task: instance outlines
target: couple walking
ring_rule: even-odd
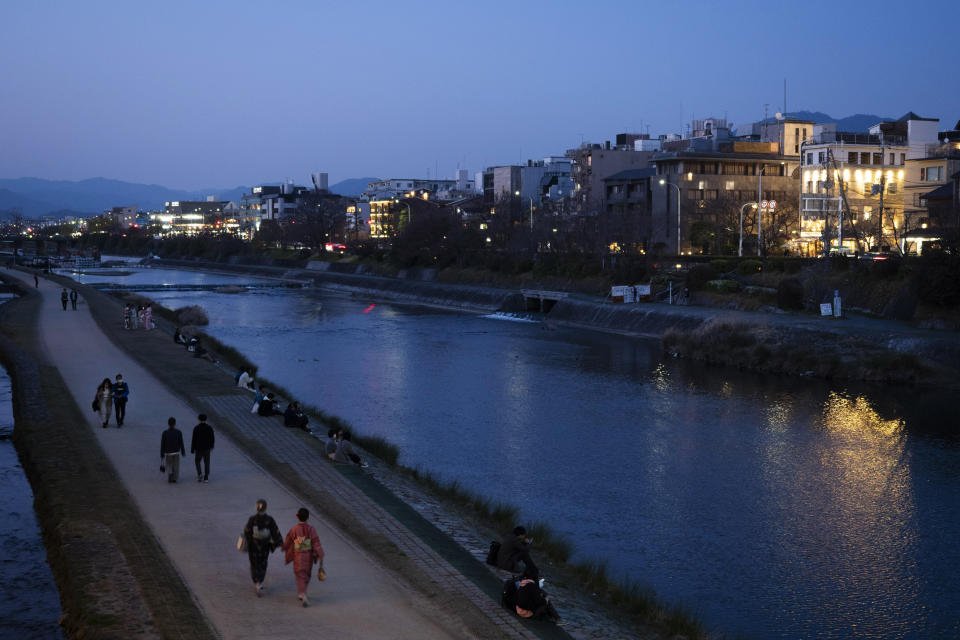
[[[191,451],[195,456],[195,464],[198,482],[209,483],[210,461],[210,455],[214,445],[215,438],[213,428],[206,422],[208,417],[204,414],[198,414],[198,424],[193,428],[191,443]],[[176,428],[176,419],[171,416],[168,420],[168,428],[162,433],[161,442],[161,472],[167,471],[168,477],[168,483],[176,483],[179,477],[179,470],[180,456],[186,454],[181,431]],[[201,474],[201,461],[203,465],[203,471]]]
[[[63,288],[61,294],[61,299],[63,310],[67,310],[67,303],[69,298],[73,310],[77,310],[78,294],[74,289],[70,289],[69,295],[66,288]]]
[[[273,518],[266,513],[267,502],[261,499],[256,501],[256,514],[249,519],[243,531],[243,539],[250,563],[251,574],[257,596],[261,597],[264,592],[263,584],[267,567],[269,554],[280,546],[285,552],[285,564],[293,563],[293,569],[297,584],[298,597],[303,607],[308,607],[307,588],[310,581],[313,565],[319,563],[318,580],[325,580],[325,573],[322,564],[324,552],[314,527],[308,524],[309,513],[306,508],[300,508],[296,514],[298,522],[289,531],[283,540],[276,523]]]
[[[109,378],[105,378],[97,388],[93,404],[93,410],[99,414],[103,429],[107,427],[111,416],[112,410],[115,411],[117,426],[122,428],[125,417],[125,410],[130,391],[128,384],[124,382],[121,374],[117,374],[115,382],[111,382]]]

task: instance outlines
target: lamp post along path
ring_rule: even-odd
[[[680,215],[680,201],[681,195],[679,186],[663,179],[658,182],[662,185],[668,185],[674,187],[677,191],[677,256],[681,255],[681,230],[680,226],[681,220]]]

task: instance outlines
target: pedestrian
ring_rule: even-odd
[[[35,272],[34,274],[35,285],[35,289],[39,287],[39,283],[38,276]]]
[[[179,475],[179,466],[180,456],[185,454],[182,433],[175,427],[176,423],[176,419],[171,416],[168,420],[168,428],[162,433],[161,442],[161,472],[167,471],[169,483],[176,483]]]
[[[137,310],[136,317],[137,319],[135,328],[145,325],[145,307],[142,305],[138,305]]]
[[[112,411],[113,389],[112,384],[109,378],[105,378],[96,390],[95,401],[97,405],[96,411],[99,413],[102,425],[102,428],[106,428],[108,424]]]
[[[68,298],[68,293],[66,288],[63,288],[61,294],[61,301],[63,309],[64,310],[68,309],[67,308]]]
[[[72,307],[72,310],[77,310],[78,297],[78,293],[75,289],[71,289],[69,296]]]
[[[149,330],[153,330],[154,326],[152,322],[152,307],[149,303],[144,310],[144,329]]]
[[[123,328],[127,330],[131,329],[132,325],[132,313],[130,304],[125,304],[123,310]]]
[[[214,447],[214,432],[211,426],[206,422],[207,418],[206,414],[198,414],[199,423],[194,427],[191,442],[191,453],[195,453],[195,463],[197,474],[197,482],[208,482],[210,467],[210,455],[211,451]],[[204,472],[201,476],[201,459],[204,464]]]
[[[257,597],[261,597],[264,592],[263,584],[268,563],[269,554],[282,545],[283,539],[274,519],[266,513],[267,504],[265,500],[260,499],[256,501],[256,514],[250,517],[244,529],[243,534],[246,543],[252,579],[254,583]]]
[[[113,401],[118,429],[122,427],[125,419],[125,409],[129,396],[129,385],[122,379],[122,375],[118,373],[112,386],[113,396]]]
[[[293,562],[293,569],[297,584],[298,598],[301,602],[303,607],[309,606],[307,595],[307,587],[310,580],[313,565],[319,562],[318,580],[324,578],[322,563],[324,553],[315,529],[306,522],[310,514],[306,508],[300,508],[297,513],[298,523],[290,529],[283,543],[286,564]]]
[[[138,327],[138,313],[137,306],[131,303],[131,329],[136,330]]]

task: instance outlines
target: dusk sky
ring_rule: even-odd
[[[0,66],[5,87],[0,107],[0,176],[75,180],[102,177],[188,189],[228,187],[289,179],[308,184],[310,171],[328,171],[331,184],[346,178],[451,176],[458,166],[469,170],[561,153],[581,142],[610,140],[618,132],[680,133],[692,117],[725,116],[738,125],[761,118],[767,102],[772,115],[783,108],[783,80],[787,79],[787,109],[823,111],[837,118],[863,112],[896,118],[908,111],[941,119],[940,129],[951,128],[960,117],[956,1],[898,2],[809,1],[800,3],[688,1],[473,2],[211,2],[91,1],[4,2],[0,8]]]

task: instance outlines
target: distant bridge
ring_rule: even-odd
[[[548,313],[559,300],[566,298],[570,295],[566,292],[562,292],[542,290],[535,290],[525,289],[520,292],[523,295],[527,312],[533,312]]]
[[[237,293],[257,289],[307,288],[312,286],[312,282],[306,281],[285,281],[279,282],[240,284],[144,284],[140,285],[126,284],[122,285],[113,283],[91,283],[87,285],[106,292],[121,292],[125,291],[134,292],[181,291],[221,291],[225,293]]]

